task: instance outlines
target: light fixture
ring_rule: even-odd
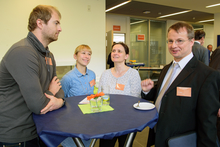
[[[192,11],[193,10],[186,10],[188,11],[183,11],[179,12],[166,15],[164,15],[156,18],[162,18],[171,16],[185,13]]]
[[[151,11],[145,11],[142,13],[147,14],[151,13],[149,12]]]
[[[193,30],[203,30],[203,28],[196,28]]]
[[[132,1],[130,0],[125,2],[124,2],[115,6],[110,8],[105,11],[106,12],[110,11],[117,8],[130,2]]]
[[[141,23],[147,21],[145,20],[140,20],[142,21],[138,21],[131,23],[129,24],[131,25]]]
[[[214,21],[214,19],[212,19],[208,20],[198,21],[198,23],[207,22]]]
[[[207,6],[205,7],[208,8],[218,6],[220,5],[220,3],[216,4],[215,4]]]

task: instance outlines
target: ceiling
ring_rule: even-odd
[[[210,8],[206,8],[207,5],[210,5],[220,3],[220,1],[218,0],[184,0],[180,2],[180,0],[130,0],[132,1],[120,7],[105,13],[119,14],[122,15],[127,15],[133,17],[140,18],[164,20],[177,20],[186,21],[192,23],[198,23],[198,21],[213,19],[214,19],[214,13],[220,13],[220,6],[212,7]],[[106,9],[110,8],[123,2],[128,1],[126,0],[106,0]],[[178,15],[162,18],[156,18],[160,16],[178,12],[189,10],[189,9],[193,11],[190,11],[190,12]],[[150,11],[150,13],[146,14],[142,13],[145,11]],[[215,22],[211,21],[213,22],[205,22],[211,24]]]

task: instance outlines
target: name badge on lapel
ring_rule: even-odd
[[[177,87],[177,94],[176,95],[178,96],[191,97],[191,87]]]

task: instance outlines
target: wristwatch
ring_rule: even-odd
[[[63,105],[61,106],[64,106],[66,101],[63,97],[62,100],[63,98]]]

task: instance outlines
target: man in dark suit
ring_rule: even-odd
[[[220,73],[220,60],[219,62],[220,56],[220,46],[218,46],[214,51],[211,56],[211,58],[210,56],[211,62],[210,61],[209,66],[219,71]]]
[[[220,73],[220,60],[219,62],[220,54],[220,46],[218,46],[214,51],[212,54],[210,60],[211,58],[210,64],[209,62],[209,66],[219,71]],[[219,141],[220,141],[220,108],[219,110],[217,120],[217,133]],[[220,90],[219,93],[220,95]],[[219,99],[220,101],[220,96]]]
[[[195,40],[194,44],[192,48],[192,51],[194,55],[198,60],[202,62],[208,66],[209,64],[209,53],[207,49],[203,46],[205,38],[205,32],[202,30],[196,30],[195,33]]]
[[[188,132],[195,131],[197,134],[197,146],[216,147],[217,134],[216,127],[217,113],[220,106],[218,98],[219,96],[218,89],[219,91],[220,74],[216,70],[212,69],[201,62],[192,54],[192,47],[194,43],[194,33],[193,28],[190,24],[183,22],[177,22],[168,29],[168,36],[167,34],[169,52],[175,58],[172,62],[164,67],[160,74],[157,84],[155,86],[152,80],[148,79],[141,82],[142,90],[142,98],[154,101],[159,114],[158,122],[155,128],[150,130],[148,141],[148,146],[155,144],[156,147],[167,147],[167,140],[171,137],[177,136]],[[165,86],[167,81],[171,81],[161,100],[159,98]],[[177,68],[171,73],[173,63],[177,64]],[[168,80],[170,75],[172,80]]]

